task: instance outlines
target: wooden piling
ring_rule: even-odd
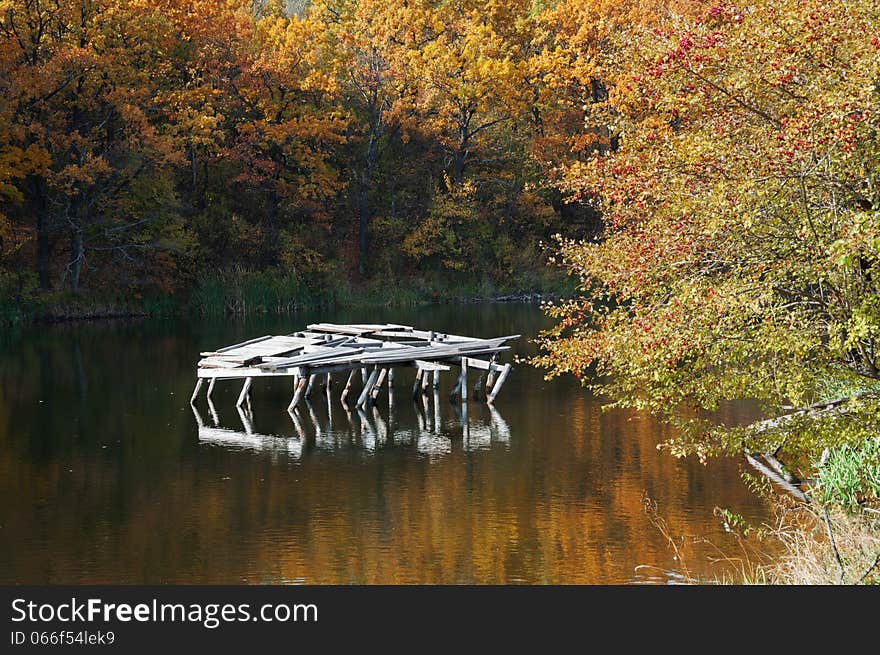
[[[382,368],[375,383],[372,388],[370,397],[373,402],[377,399],[382,387],[385,378],[388,373],[389,368]]]
[[[468,358],[462,356],[461,361],[461,374],[460,393],[462,402],[466,402],[468,393],[467,383],[468,363]]]
[[[352,369],[350,372],[346,383],[341,395],[341,401],[345,406],[347,397],[350,391],[355,373],[356,369]]]
[[[247,399],[251,387],[252,381],[252,377],[246,377],[240,394],[235,407],[242,407]]]
[[[494,401],[506,379],[509,374],[511,368],[511,364],[505,364],[497,380],[493,386],[491,392],[486,399],[487,403],[492,404]]]
[[[307,382],[305,377],[299,377],[298,380],[293,397],[289,406],[288,407],[288,411],[291,412],[295,409],[301,400],[304,393]]]
[[[415,380],[413,386],[412,392],[413,398],[418,397],[421,389],[421,382],[424,372],[421,368],[416,373]]]
[[[203,383],[203,378],[198,378],[196,383],[195,388],[191,396],[191,404],[194,404],[197,398],[199,392]]]
[[[366,403],[373,386],[375,383],[379,373],[378,368],[374,367],[371,372],[356,404],[357,408],[362,408]]]

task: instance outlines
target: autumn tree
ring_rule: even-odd
[[[46,289],[50,283],[50,255],[55,235],[62,231],[70,238],[62,274],[74,293],[79,293],[82,273],[92,255],[118,261],[131,259],[138,250],[160,245],[166,206],[173,201],[159,171],[174,158],[150,118],[156,91],[151,75],[160,53],[168,46],[161,21],[145,2],[111,0],[91,2],[47,3],[30,0],[6,2],[0,27],[3,37],[3,57],[8,67],[2,82],[12,148],[28,153],[28,167],[18,174],[25,178],[23,203],[17,209],[18,214],[35,222],[39,284]]]
[[[374,186],[380,159],[391,137],[399,128],[401,115],[408,111],[404,101],[408,93],[407,76],[400,46],[408,28],[411,15],[407,3],[387,2],[376,0],[321,0],[313,4],[309,16],[330,41],[327,45],[331,52],[333,71],[337,77],[341,94],[362,151],[356,173],[358,225],[358,270],[361,277],[366,274],[368,256],[370,223],[375,212],[373,206]]]
[[[880,340],[880,213],[877,138],[880,14],[874,5],[830,0],[714,5],[698,20],[676,18],[639,31],[616,45],[626,71],[596,108],[620,136],[619,149],[602,151],[565,167],[569,191],[601,209],[606,227],[601,239],[589,242],[561,241],[561,260],[582,283],[583,297],[550,309],[561,322],[544,336],[547,353],[537,360],[553,375],[572,371],[617,403],[675,416],[685,431],[672,445],[677,453],[713,453],[784,446],[814,454],[831,444],[877,432]],[[783,420],[735,430],[723,429],[696,413],[737,398],[756,398],[773,414],[808,408]],[[844,397],[829,405],[816,404],[837,396]]]

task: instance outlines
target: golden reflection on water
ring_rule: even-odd
[[[617,583],[673,580],[684,569],[643,509],[645,495],[655,500],[673,535],[685,537],[683,554],[691,575],[713,578],[721,573],[706,558],[734,545],[712,510],[723,505],[757,523],[767,518],[766,508],[744,487],[738,462],[679,461],[655,449],[668,430],[649,418],[621,411],[603,412],[599,403],[569,381],[544,382],[540,373],[520,364],[513,372],[493,412],[472,400],[465,416],[441,394],[423,404],[410,401],[408,377],[401,375],[393,409],[383,394],[373,411],[348,415],[334,398],[330,412],[322,395],[292,418],[283,411],[289,391],[284,383],[254,385],[254,417],[238,415],[234,407],[235,387],[218,385],[213,412],[202,401],[195,417],[188,403],[194,357],[201,349],[278,326],[237,326],[216,334],[191,334],[178,325],[127,325],[26,335],[0,354],[0,582],[347,583]],[[475,334],[534,333],[545,319],[532,306],[486,309],[477,306],[433,313],[431,326],[456,325]],[[736,421],[751,410],[733,407],[729,418]]]

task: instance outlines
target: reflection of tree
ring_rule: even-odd
[[[302,579],[307,582],[619,582],[631,579],[638,564],[676,567],[665,541],[643,514],[642,499],[646,493],[655,500],[673,535],[705,534],[723,545],[725,534],[712,515],[713,505],[725,506],[751,520],[762,518],[735,467],[717,461],[707,469],[695,462],[657,455],[655,444],[671,435],[654,421],[621,411],[601,413],[597,402],[560,382],[550,391],[517,396],[517,384],[541,384],[524,367],[518,370],[499,420],[485,405],[469,404],[470,450],[466,447],[461,425],[442,394],[423,430],[449,444],[444,452],[419,452],[420,428],[406,393],[399,393],[392,413],[384,402],[376,407],[388,433],[371,409],[367,414],[378,444],[373,454],[361,446],[363,419],[355,412],[348,418],[336,402],[332,423],[320,398],[313,406],[323,437],[318,444],[308,411],[296,415],[300,430],[282,410],[288,389],[278,393],[275,416],[259,402],[271,399],[271,389],[255,395],[255,422],[249,436],[232,409],[234,398],[218,387],[219,416],[239,442],[200,445],[188,407],[192,354],[201,348],[177,334],[142,334],[121,324],[110,331],[81,326],[76,331],[91,378],[86,410],[80,408],[71,353],[73,341],[63,328],[5,352],[0,374],[0,524],[8,538],[0,540],[0,582],[175,582],[254,583]],[[708,546],[686,542],[684,551],[697,575]],[[730,408],[723,421],[750,420],[740,409]],[[461,317],[462,329],[481,330],[470,314]],[[51,411],[35,402],[54,393]],[[255,439],[249,447],[240,443],[241,435]],[[79,417],[89,418],[89,430],[82,430]],[[217,428],[206,413],[202,425]],[[489,448],[479,433],[490,431]]]

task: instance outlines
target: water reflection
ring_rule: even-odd
[[[293,427],[293,435],[257,433],[254,429],[253,409],[249,404],[235,408],[242,429],[222,427],[217,408],[210,396],[206,399],[210,426],[196,404],[190,405],[195,421],[200,443],[234,449],[263,451],[298,459],[306,452],[329,451],[350,447],[360,448],[366,453],[375,454],[384,446],[396,445],[414,447],[421,455],[438,456],[450,453],[457,437],[464,451],[488,449],[495,443],[508,448],[511,437],[510,427],[496,406],[478,403],[476,416],[469,416],[468,403],[442,402],[437,388],[431,396],[424,395],[412,402],[416,421],[416,429],[398,428],[394,393],[389,394],[386,417],[378,405],[370,404],[353,412],[347,404],[340,403],[345,422],[334,426],[334,410],[331,397],[319,408],[306,398],[301,407],[287,411]],[[453,415],[444,420],[444,404]]]
[[[255,318],[244,320],[84,323],[34,329],[17,336],[0,332],[0,583],[251,583],[297,581],[316,583],[571,583],[674,582],[684,567],[643,511],[643,497],[654,498],[671,534],[687,538],[681,552],[693,577],[719,577],[708,557],[733,544],[712,510],[721,505],[757,524],[768,519],[767,508],[742,484],[739,462],[675,460],[655,447],[669,436],[667,428],[640,414],[604,410],[572,380],[544,381],[540,372],[518,364],[493,410],[482,402],[448,403],[450,380],[414,403],[410,393],[415,374],[400,371],[392,398],[383,393],[374,406],[358,412],[319,392],[289,415],[290,385],[282,380],[255,380],[251,408],[239,414],[235,407],[241,385],[216,385],[210,406],[201,400],[195,415],[189,404],[198,352],[261,334],[282,334],[313,321],[420,324],[471,335],[535,334],[549,323],[537,307],[489,304]],[[749,420],[751,409],[739,404],[727,409],[729,421]],[[525,338],[515,345],[515,355],[529,356],[533,347]]]

